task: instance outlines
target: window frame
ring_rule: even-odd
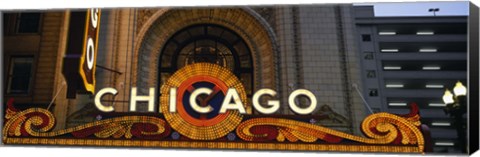
[[[368,96],[371,97],[379,97],[379,93],[378,95],[379,91],[378,93],[378,88],[369,88],[368,91]],[[375,91],[374,95],[371,93]]]
[[[371,42],[372,40],[372,35],[370,34],[361,34],[361,38],[362,42]],[[367,39],[368,36],[368,41]]]
[[[4,89],[5,95],[12,96],[31,96],[33,91],[35,79],[36,63],[37,63],[36,56],[32,54],[26,54],[24,55],[14,55],[8,56],[8,64],[7,62],[8,67],[6,67],[5,83],[5,87]],[[12,64],[16,63],[14,61],[15,58],[31,58],[31,66],[29,83],[28,87],[27,92],[21,93],[15,93],[10,92],[11,83],[11,79],[13,75],[13,71],[14,65]]]
[[[366,60],[375,60],[375,56],[374,52],[368,51],[364,51],[363,54],[363,59]]]
[[[7,22],[3,24],[4,35],[40,35],[43,27],[43,23],[44,13],[40,12],[5,12],[3,15],[4,21]],[[25,33],[19,32],[20,26],[21,13],[22,14],[24,13],[38,13],[40,14],[37,31],[35,32],[29,33]]]
[[[376,70],[373,70],[370,69],[366,70],[366,78],[377,78]]]
[[[237,33],[225,27],[219,25],[206,23],[201,23],[188,26],[179,30],[167,40],[161,51],[162,52],[159,58],[158,69],[158,79],[157,86],[161,86],[164,82],[163,81],[162,75],[173,75],[175,71],[179,69],[178,64],[180,52],[185,46],[196,41],[205,40],[210,40],[216,42],[216,44],[221,44],[225,46],[229,49],[231,53],[234,58],[234,68],[231,72],[241,80],[244,74],[250,74],[250,79],[251,85],[247,85],[252,89],[246,89],[247,95],[249,97],[251,97],[255,87],[254,84],[254,62],[252,52],[244,39],[240,37]],[[223,36],[229,33],[237,37],[233,44],[225,40]],[[220,34],[216,35],[207,33],[208,27],[224,30]],[[245,54],[239,54],[235,46],[243,43],[247,53]],[[177,36],[183,32],[187,32],[189,36],[187,40],[178,40]],[[201,33],[193,36],[191,32],[192,28],[195,29],[200,29],[204,30],[203,34]],[[176,45],[175,50],[170,51],[173,53],[166,53],[167,49],[171,44]],[[248,57],[249,65],[247,66],[242,65],[242,61],[244,56]],[[169,56],[172,58],[165,62],[163,61],[165,56]],[[158,96],[160,96],[160,92],[157,90]],[[165,65],[162,64],[168,62],[170,63]]]
[[[33,34],[40,34],[42,26],[43,20],[43,14],[39,12],[25,12],[21,13],[17,13],[16,16],[17,16],[15,20],[15,34],[24,34],[28,35]],[[20,25],[21,15],[25,13],[37,13],[39,14],[38,25],[36,32],[21,32],[19,31],[20,27]]]

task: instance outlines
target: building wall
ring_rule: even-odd
[[[353,84],[362,85],[358,75],[358,63],[355,51],[356,45],[353,34],[354,28],[351,7],[350,5],[331,5],[329,6],[304,6],[280,7],[276,9],[276,23],[275,27],[279,45],[281,60],[280,60],[282,80],[283,84],[281,86],[284,93],[291,93],[294,89],[304,88],[313,92],[317,97],[319,106],[324,105],[328,105],[336,112],[348,119],[349,124],[337,129],[354,132],[360,134],[358,125],[365,115],[363,106],[358,95],[352,87]],[[284,113],[291,113],[290,108],[284,108]],[[287,97],[285,96],[282,100],[286,103]]]
[[[10,60],[12,56],[23,56],[30,55],[34,56],[34,72],[33,81],[31,85],[29,94],[25,95],[7,95],[7,97],[15,98],[17,103],[30,103],[41,104],[50,103],[52,96],[55,71],[57,69],[56,65],[56,61],[59,45],[59,35],[62,23],[63,13],[61,12],[44,12],[41,16],[39,32],[37,33],[21,34],[15,33],[15,27],[14,20],[9,21],[10,25],[4,28],[12,31],[6,31],[3,46],[4,44],[5,70],[6,73],[10,65]],[[18,13],[5,13],[9,17],[18,16]],[[6,87],[7,82],[6,78],[4,84]]]
[[[287,106],[287,97],[293,90],[301,87],[311,90],[317,97],[319,106],[326,105],[332,107],[334,111],[349,119],[348,125],[344,125],[342,128],[360,134],[358,126],[365,115],[359,96],[351,86],[355,84],[360,84],[358,80],[358,62],[354,52],[355,42],[351,33],[354,31],[351,6],[346,5],[340,7],[328,6],[276,7],[267,9],[257,8],[252,8],[256,13],[249,13],[255,15],[257,22],[263,22],[264,29],[274,28],[274,34],[265,37],[276,40],[273,49],[277,49],[274,61],[278,67],[268,67],[274,69],[278,68],[277,73],[281,75],[276,86],[280,87],[278,91],[282,102],[282,113],[293,114]],[[148,59],[152,61],[138,61],[142,64],[153,64],[157,62],[151,58],[139,58],[127,50],[129,38],[135,36],[134,43],[141,41],[142,29],[153,27],[158,27],[150,19],[160,12],[164,14],[165,10],[159,9],[138,9],[134,11],[123,9],[116,9],[112,10],[105,10],[104,18],[111,22],[102,23],[102,29],[113,34],[100,40],[109,46],[100,48],[99,52],[106,51],[104,56],[100,56],[99,61],[120,72],[127,72],[126,75],[119,75],[109,72],[102,73],[103,77],[99,88],[109,86],[119,88],[119,93],[115,98],[115,107],[117,111],[124,112],[128,111],[129,89],[135,85],[135,81],[127,81],[139,75],[134,69],[138,59]],[[276,78],[275,75],[265,75],[266,69],[257,67],[254,72],[257,76],[255,90],[264,87],[265,78]],[[264,52],[256,52],[255,56],[263,56],[269,54]],[[152,45],[155,41],[145,40],[143,44]],[[147,85],[136,82],[137,86],[141,87]],[[176,29],[167,30],[173,32],[185,26],[181,26]],[[262,77],[258,77],[259,71],[264,71]],[[260,64],[263,60],[257,59],[256,64]],[[342,28],[335,27],[342,22]],[[137,26],[132,30],[132,24]],[[128,72],[132,67],[134,71]],[[132,31],[137,33],[126,33]],[[165,36],[158,34],[154,36]],[[243,20],[248,23],[248,19]]]
[[[15,99],[14,103],[20,108],[27,108],[34,107],[47,108],[54,113],[55,117],[58,117],[57,122],[57,128],[63,128],[64,124],[65,118],[68,113],[67,109],[69,102],[62,91],[65,90],[63,77],[61,73],[62,68],[63,56],[65,50],[66,36],[65,31],[68,25],[65,19],[68,15],[68,12],[52,11],[49,11],[40,13],[39,28],[37,33],[17,33],[17,28],[20,15],[18,12],[4,13],[8,20],[3,26],[4,27],[3,54],[5,59],[4,70],[4,74],[10,74],[11,58],[17,56],[33,56],[33,64],[32,77],[30,87],[28,94],[6,94],[4,95],[5,101],[11,98]],[[4,83],[4,87],[8,87],[8,77],[5,77]],[[52,99],[59,98],[51,104]],[[6,93],[6,88],[3,89]]]
[[[102,16],[99,46],[99,54],[97,64],[109,69],[97,69],[99,70],[97,78],[99,83],[96,88],[97,91],[106,87],[112,87],[118,90],[118,94],[114,99],[110,97],[105,98],[109,100],[115,100],[114,106],[117,112],[128,112],[128,103],[130,94],[132,70],[133,59],[132,55],[133,47],[133,38],[135,34],[135,9],[106,9],[102,10]]]
[[[356,37],[359,44],[358,51],[361,62],[361,76],[364,83],[363,93],[366,100],[375,112],[387,112],[399,114],[408,113],[409,109],[406,104],[415,103],[419,106],[422,124],[429,125],[435,152],[445,151],[450,152],[458,152],[458,139],[452,119],[443,112],[444,106],[442,99],[445,89],[452,89],[457,81],[462,81],[466,86],[467,70],[467,18],[463,16],[441,17],[373,17],[373,7],[356,7]],[[453,142],[455,146],[444,146],[434,144],[438,142]],[[435,48],[437,52],[419,52],[424,48]],[[389,84],[401,84],[405,87],[395,88],[385,87]],[[403,69],[395,70],[383,69],[388,66],[399,66]],[[430,31],[435,33],[431,35],[417,35],[416,32],[425,32]],[[430,66],[439,66],[438,70],[426,70],[422,68]],[[427,88],[427,84],[442,85],[444,87],[434,88]],[[382,49],[398,49],[400,52],[382,52]],[[380,32],[396,32],[396,35],[380,35]],[[449,123],[449,126],[439,126],[432,123]],[[377,89],[377,96],[371,95],[371,89]],[[374,77],[368,77],[369,71],[374,71]],[[370,36],[370,41],[364,40],[362,36]],[[405,105],[388,105],[391,103],[405,103]],[[370,59],[367,59],[367,55],[371,55]]]
[[[452,35],[436,35],[432,37],[420,37],[409,35],[390,37],[379,36],[378,33],[384,24],[413,25],[431,24],[448,26],[453,23],[466,24],[466,17],[438,18],[427,17],[423,19],[408,17],[375,19],[372,8],[365,7],[357,11],[350,5],[328,5],[304,6],[291,6],[228,8],[212,9],[207,11],[200,9],[184,10],[164,8],[150,9],[103,9],[102,15],[97,64],[108,69],[97,69],[97,90],[106,87],[115,87],[119,92],[115,98],[109,97],[104,98],[111,101],[117,112],[128,112],[129,106],[130,89],[137,86],[143,89],[144,95],[147,87],[157,87],[156,82],[159,78],[152,71],[156,71],[158,61],[154,58],[159,56],[163,41],[183,27],[190,24],[205,23],[213,23],[223,25],[239,33],[248,42],[253,51],[255,67],[254,91],[264,87],[278,90],[282,105],[280,113],[293,115],[287,104],[288,96],[295,89],[304,88],[313,92],[317,97],[319,106],[327,105],[347,121],[338,126],[325,122],[326,126],[360,135],[361,120],[370,113],[365,107],[354,86],[362,92],[373,112],[383,111],[402,114],[409,110],[405,107],[394,107],[388,106],[390,98],[408,98],[408,100],[425,100],[419,103],[424,124],[430,125],[434,141],[455,140],[457,131],[450,127],[431,126],[431,122],[436,120],[449,121],[448,116],[443,114],[442,108],[433,108],[428,106],[429,102],[441,102],[442,89],[385,89],[386,82],[393,79],[402,80],[437,80],[446,81],[445,87],[450,89],[457,80],[466,80],[466,69],[439,71],[418,71],[392,72],[383,70],[385,61],[399,60],[404,61],[414,60],[420,62],[425,61],[466,63],[466,50],[447,53],[415,54],[381,54],[381,42],[400,42],[423,43],[427,41],[438,44],[452,42],[466,43],[466,32]],[[7,19],[9,24],[4,27],[3,53],[5,59],[3,72],[8,73],[10,57],[17,55],[34,55],[34,75],[30,93],[26,95],[5,95],[5,98],[15,98],[17,104],[40,104],[46,107],[55,98],[53,110],[57,121],[56,129],[61,129],[93,121],[96,113],[92,105],[93,96],[86,94],[78,94],[76,99],[66,99],[65,80],[61,71],[66,44],[69,16],[69,11],[50,11],[42,13],[39,33],[27,34],[15,34],[15,19]],[[456,151],[451,147],[435,147],[435,151]],[[377,71],[374,78],[367,78],[367,70]],[[370,35],[372,41],[364,42],[360,37],[365,34]],[[378,96],[369,96],[370,89],[377,89]],[[366,60],[366,52],[372,52],[373,59]],[[205,17],[211,13],[210,19]],[[148,78],[141,81],[141,77]],[[2,83],[7,84],[7,79]]]
[[[57,57],[59,49],[60,37],[60,30],[62,25],[63,19],[63,12],[53,12],[44,14],[43,19],[43,24],[41,32],[42,32],[38,57],[38,61],[37,66],[34,87],[34,97],[33,101],[44,102],[50,102],[53,96],[54,92],[53,94],[55,71],[61,67],[56,67]]]
[[[255,91],[261,88],[270,88],[278,90],[282,105],[282,114],[293,114],[287,104],[288,95],[295,89],[302,88],[310,90],[317,96],[318,106],[327,105],[346,120],[338,125],[327,123],[328,126],[360,135],[359,126],[365,115],[361,101],[352,86],[356,84],[361,85],[358,76],[358,63],[355,51],[355,41],[352,34],[354,31],[352,5],[330,6],[285,6],[266,8],[253,8],[213,9],[214,20],[204,18],[191,24],[201,22],[221,24],[237,32],[249,43],[253,53],[255,68]],[[149,79],[145,82],[140,82],[136,80],[138,76],[157,76],[148,73],[142,74],[141,71],[156,71],[157,61],[152,56],[159,55],[162,44],[158,39],[166,38],[186,25],[177,19],[190,19],[189,11],[177,11],[173,9],[104,9],[102,13],[97,64],[109,69],[97,68],[97,84],[96,91],[105,87],[115,87],[119,92],[115,98],[107,97],[103,99],[111,101],[117,112],[128,112],[130,91],[131,87],[155,87],[155,79]],[[48,103],[59,91],[59,95],[56,100],[55,115],[59,123],[56,129],[74,126],[83,123],[94,121],[96,114],[91,109],[93,97],[87,94],[78,94],[76,99],[65,99],[65,88],[61,84],[64,80],[61,70],[61,57],[65,49],[65,43],[60,41],[66,38],[65,30],[68,26],[68,12],[55,14],[47,12],[44,17],[45,23],[42,29],[42,35],[36,39],[39,43],[39,65],[42,69],[37,72],[45,79],[37,80],[36,84],[40,84],[35,91],[44,92],[35,100]],[[152,54],[144,55],[138,51],[142,51],[150,47]],[[205,12],[194,10],[200,17]],[[168,10],[174,13],[167,14]],[[228,10],[227,14],[221,14]]]

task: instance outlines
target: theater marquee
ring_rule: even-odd
[[[2,123],[2,143],[6,145],[38,145],[69,146],[216,149],[334,152],[385,152],[394,153],[465,152],[477,149],[468,147],[476,145],[465,141],[475,138],[464,129],[475,127],[466,123],[469,109],[465,104],[471,89],[467,77],[467,59],[468,16],[388,17],[375,17],[373,6],[337,4],[306,6],[302,5],[282,6],[204,7],[173,8],[165,7],[78,9],[27,12],[2,12],[5,44],[4,83],[5,87],[0,108]],[[444,88],[453,87],[459,81],[468,86],[453,91],[455,97],[447,90],[444,97],[454,103],[441,103]]]
[[[55,117],[50,111],[40,108],[31,108],[24,110],[18,110],[9,102],[3,133],[3,141],[7,144],[36,144],[59,145],[94,146],[124,146],[147,147],[188,148],[245,149],[268,150],[290,150],[364,152],[424,152],[425,146],[424,138],[420,128],[420,124],[417,105],[411,104],[411,114],[399,115],[387,113],[379,113],[371,114],[362,121],[361,128],[364,136],[358,136],[314,124],[304,119],[271,116],[279,107],[280,102],[274,99],[266,101],[267,107],[261,106],[259,98],[265,96],[275,96],[276,92],[270,89],[263,89],[256,92],[253,96],[252,104],[248,103],[246,94],[243,85],[235,75],[226,68],[211,63],[197,63],[186,66],[175,73],[160,89],[161,95],[158,105],[154,105],[154,86],[148,95],[138,95],[134,87],[132,91],[129,111],[134,115],[113,117],[70,128],[59,130],[51,130],[55,125]],[[316,98],[310,91],[303,89],[297,89],[291,93],[288,99],[288,103],[291,110],[299,114],[310,114],[316,106]],[[118,91],[114,88],[105,88],[96,93],[95,104],[98,109],[104,112],[114,112],[114,107],[102,104],[101,100],[104,95],[116,95]],[[148,110],[154,112],[158,106],[156,115],[135,115],[137,102],[147,102]],[[309,98],[311,103],[306,107],[299,107],[294,100],[298,95],[303,95]],[[252,112],[259,113],[252,116]]]

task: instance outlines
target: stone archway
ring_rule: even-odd
[[[246,42],[252,53],[254,73],[254,89],[265,88],[278,89],[279,84],[277,80],[278,76],[276,66],[276,49],[273,30],[263,21],[249,9],[233,8],[202,8],[194,9],[190,8],[188,9],[159,9],[145,22],[139,31],[135,41],[135,49],[132,81],[135,86],[139,87],[141,93],[147,93],[147,87],[155,87],[159,78],[157,70],[161,51],[168,39],[174,34],[181,29],[192,25],[201,24],[214,24],[222,26],[234,31]]]

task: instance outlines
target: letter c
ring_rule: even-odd
[[[112,94],[114,97],[118,92],[115,88],[107,87],[109,88],[104,88],[99,91],[98,92],[95,96],[95,101],[94,99],[95,105],[100,111],[106,112],[110,112],[114,111],[114,107],[112,106],[105,106],[102,104],[100,99],[106,94]]]
[[[211,94],[213,91],[211,89],[207,88],[200,88],[195,90],[194,90],[191,95],[189,99],[190,104],[193,109],[197,112],[205,114],[210,112],[213,111],[213,108],[209,105],[205,107],[199,106],[196,102],[196,97],[197,99],[198,95],[205,94]]]

